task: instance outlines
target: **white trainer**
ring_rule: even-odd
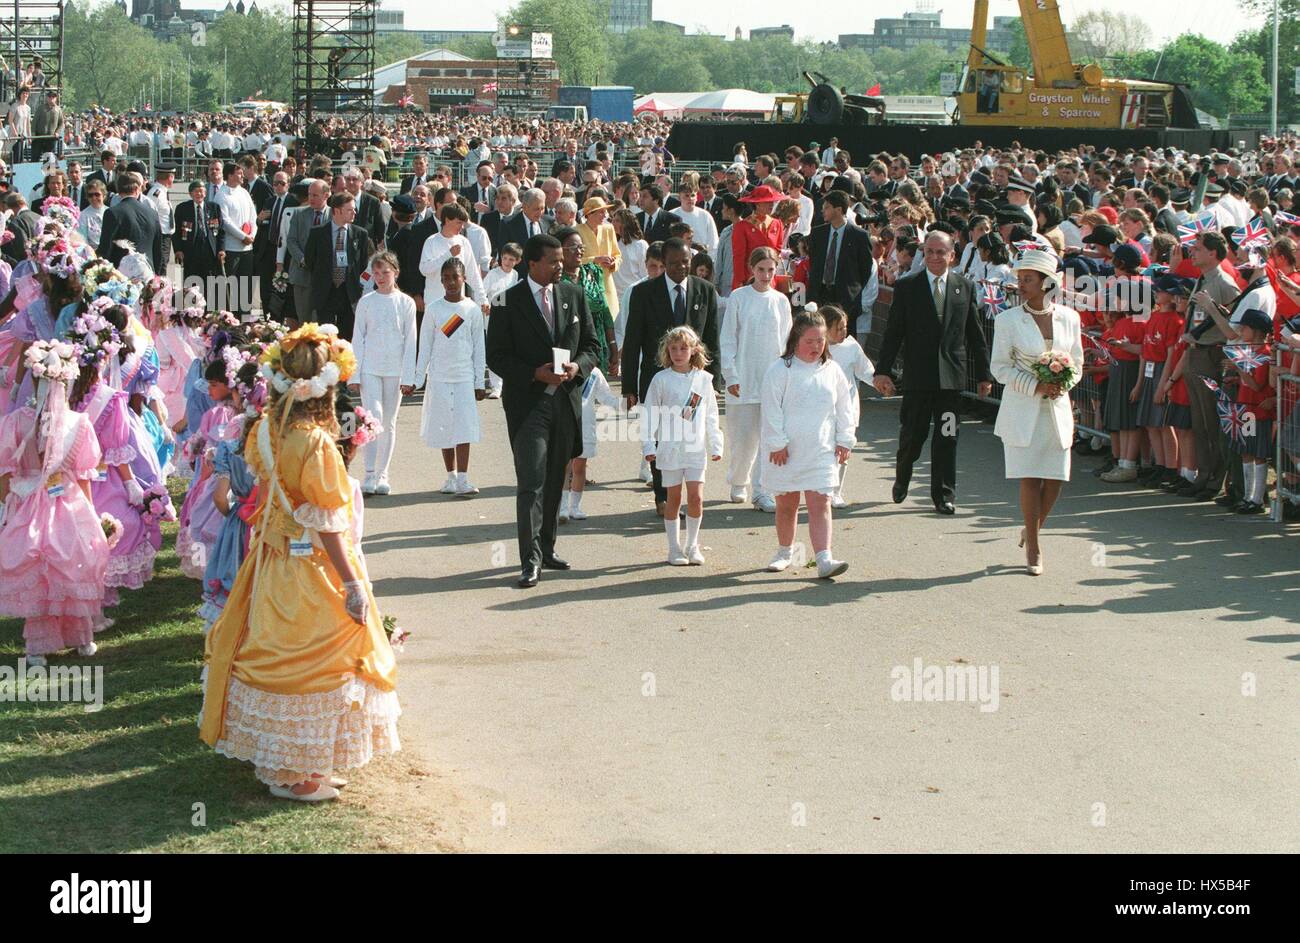
[[[839,492],[832,494],[831,501],[831,508],[843,508],[847,506],[847,502]]]
[[[782,572],[789,568],[792,562],[792,551],[784,548],[778,548],[777,552],[769,563],[766,568],[768,572]]]
[[[87,644],[77,648],[78,655],[85,657],[89,657],[95,655],[97,652],[97,645],[92,641]]]
[[[479,493],[479,489],[467,478],[457,484],[455,492],[456,496],[466,497],[474,495]]]
[[[457,491],[457,479],[455,473],[448,473],[448,476],[440,490],[442,494],[455,494]]]
[[[366,478],[361,485],[361,493],[366,496],[373,495],[376,493],[376,486],[373,480],[369,478]]]
[[[687,566],[690,562],[687,556],[679,549],[675,549],[669,556],[667,562],[673,566]]]
[[[767,513],[774,513],[776,509],[776,504],[773,496],[767,494],[759,493],[754,500],[753,505],[756,510]]]
[[[586,520],[589,516],[579,507],[571,506],[568,513],[568,518],[573,521],[579,521]]]
[[[638,476],[641,481],[648,484],[652,482],[652,473],[648,462],[643,459],[641,465]]]
[[[824,579],[835,577],[845,572],[849,568],[846,562],[832,559],[828,559],[823,561],[819,561],[817,565],[818,577]]]
[[[705,564],[705,559],[698,545],[690,546],[686,551],[686,555],[691,566],[699,566]]]
[[[744,487],[732,487],[730,494],[730,503],[745,503],[748,499],[748,489]]]
[[[375,494],[380,495],[389,495],[391,492],[391,487],[388,481],[381,479],[375,486]]]

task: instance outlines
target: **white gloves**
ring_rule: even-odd
[[[134,479],[124,481],[124,486],[128,502],[133,505],[142,505],[144,500],[144,493],[142,488],[138,482]]]
[[[368,619],[369,601],[364,582],[357,580],[343,583],[346,594],[345,608],[349,616],[359,623],[364,624]]]

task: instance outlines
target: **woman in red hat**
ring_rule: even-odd
[[[782,198],[782,194],[770,185],[764,184],[757,187],[749,194],[740,198],[741,202],[752,204],[753,211],[749,217],[739,221],[732,226],[732,259],[749,259],[756,248],[769,247],[779,253],[784,246],[785,225],[771,215],[773,208]],[[734,269],[731,287],[733,291],[744,285],[747,279],[747,268],[738,264]]]

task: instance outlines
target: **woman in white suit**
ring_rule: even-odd
[[[1073,438],[1073,414],[1067,391],[1080,376],[1077,368],[1070,384],[1043,383],[1029,367],[1045,350],[1067,351],[1075,365],[1082,365],[1083,356],[1079,313],[1047,298],[1058,287],[1057,256],[1045,250],[1026,250],[1013,265],[1022,303],[997,315],[990,366],[993,376],[1005,386],[994,432],[1003,440],[1007,478],[1020,479],[1020,504],[1025,525],[1019,542],[1025,547],[1028,573],[1037,576],[1043,572],[1039,534],[1070,472],[1070,448]]]

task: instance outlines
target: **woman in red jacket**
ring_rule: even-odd
[[[784,245],[785,226],[771,215],[773,208],[782,198],[782,194],[770,185],[764,184],[757,187],[748,195],[740,197],[740,201],[752,205],[753,211],[750,216],[732,225],[732,259],[748,259],[754,250],[761,247],[770,247],[779,254]],[[748,277],[747,266],[734,265],[732,291],[744,285]]]

